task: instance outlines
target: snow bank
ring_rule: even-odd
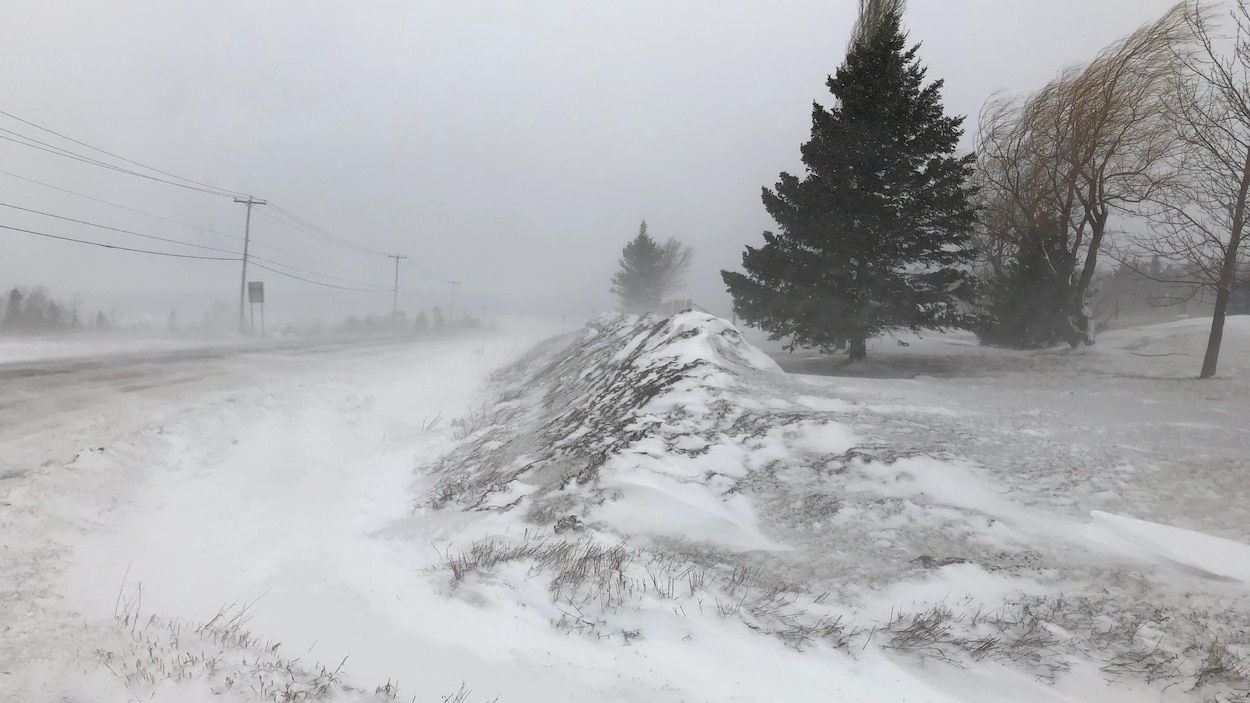
[[[1087,700],[1105,678],[1116,683],[1104,700],[1187,700],[1147,686],[1164,675],[1213,695],[1248,682],[1238,638],[1246,623],[1245,594],[1222,588],[1243,570],[1210,562],[1242,557],[1228,544],[1195,563],[1191,544],[1170,533],[1142,546],[1144,531],[1097,515],[1091,527],[1082,515],[1052,510],[1012,478],[961,452],[1001,420],[939,397],[916,403],[935,379],[884,380],[908,402],[879,402],[841,379],[821,382],[787,376],[724,321],[695,312],[669,318],[602,316],[579,333],[541,346],[494,378],[495,401],[458,421],[462,443],[430,467],[417,502],[417,523],[455,525],[439,534],[451,594],[484,607],[526,607],[564,631],[652,652],[706,636],[706,626],[752,638],[764,634],[816,657],[867,657],[866,652],[946,660],[975,670],[982,681],[1016,682],[1019,690],[981,692],[943,673],[931,679],[960,700]],[[1188,564],[1178,580],[1158,581],[1136,571],[1144,548],[1156,563]],[[1118,363],[1140,335],[1077,358],[1088,364]],[[1011,436],[1001,452],[1049,441],[1043,433]],[[956,370],[984,356],[978,347],[963,347],[947,368]],[[1185,326],[1162,337],[1193,336]],[[1024,680],[1054,683],[1054,688],[1026,686]]]
[[[780,548],[761,534],[750,502],[729,493],[735,482],[749,474],[748,453],[741,447],[754,412],[764,409],[754,397],[758,379],[780,377],[780,371],[770,357],[746,343],[727,321],[689,311],[665,320],[632,316],[599,316],[571,341],[545,349],[501,375],[500,401],[463,426],[470,440],[441,460],[435,470],[442,477],[424,501],[430,506],[521,512],[529,524],[591,526],[624,537],[643,535],[689,538],[742,549]]]

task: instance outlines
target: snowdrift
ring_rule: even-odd
[[[773,545],[757,531],[752,508],[744,499],[729,494],[734,482],[748,476],[745,454],[733,456],[711,450],[746,432],[767,409],[754,399],[753,386],[760,378],[780,378],[780,370],[768,356],[746,343],[729,323],[701,313],[689,312],[664,320],[626,316],[602,316],[589,324],[572,342],[553,342],[497,376],[500,401],[461,423],[469,440],[441,460],[436,470],[442,476],[425,501],[432,507],[521,512],[529,524],[581,531],[588,526],[613,529],[622,535],[665,534],[722,542],[745,548],[769,548]]]
[[[1120,691],[1181,681],[1208,696],[1250,684],[1243,634],[1250,628],[1250,595],[1228,569],[1170,569],[1163,579],[1143,569],[1143,541],[1102,515],[1058,513],[1017,490],[1022,479],[996,474],[959,452],[961,441],[970,441],[968,412],[940,403],[930,407],[862,402],[851,387],[786,375],[724,320],[690,311],[670,318],[602,315],[577,334],[549,341],[492,378],[495,400],[456,422],[459,444],[426,470],[416,511],[425,533],[441,519],[451,593],[474,604],[521,605],[563,630],[622,645],[697,642],[709,627],[734,623],[750,636],[769,635],[796,649],[857,658],[867,649],[896,656],[940,659],[965,667],[1003,666],[1050,685],[1080,680],[1074,700],[1089,694],[1088,681],[1114,680]],[[1184,562],[1155,542],[1148,565]],[[1242,553],[1226,544],[1207,545],[1220,554]]]

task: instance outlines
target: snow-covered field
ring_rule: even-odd
[[[721,320],[689,312],[668,320],[602,317],[582,331],[543,342],[537,330],[476,339],[334,348],[320,353],[268,350],[144,369],[152,378],[123,392],[102,382],[5,389],[0,399],[0,701],[70,701],[427,700],[574,701],[1244,701],[1250,693],[1250,318],[1229,318],[1219,380],[1195,381],[1208,321],[1192,320],[1105,333],[1093,349],[1020,352],[983,348],[961,334],[879,341],[864,365],[809,355],[777,356],[790,375]]]

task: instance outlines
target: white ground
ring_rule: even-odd
[[[168,336],[143,336],[120,334],[76,334],[68,335],[21,337],[0,336],[0,365],[21,362],[36,362],[140,353],[164,352],[246,345],[250,343],[244,338],[211,338]]]
[[[696,615],[694,599],[646,597],[601,617],[627,621],[640,635],[558,627],[544,574],[514,563],[452,587],[448,555],[484,537],[524,540],[527,524],[508,513],[413,508],[438,480],[423,469],[474,428],[450,424],[487,401],[486,377],[545,336],[536,330],[470,340],[257,351],[63,370],[51,375],[0,375],[0,701],[192,701],[283,700],[281,692],[352,684],[371,700],[376,686],[398,679],[401,699],[440,700],[466,683],[472,700],[531,701],[1202,701],[1204,691],[1107,671],[1097,652],[1073,659],[1053,682],[1004,657],[950,665],[856,640],[853,653],[819,641],[800,649],[712,611]],[[887,632],[894,612],[969,604],[1004,609],[1026,597],[1145,598],[1165,608],[1207,605],[1234,658],[1245,656],[1250,553],[1250,318],[1231,318],[1219,381],[1194,382],[1205,332],[1199,320],[1105,334],[1095,349],[1028,353],[981,349],[961,335],[879,344],[870,363],[850,369],[811,356],[785,360],[799,369],[857,376],[771,376],[762,361],[748,400],[813,418],[758,445],[726,444],[704,456],[745,467],[767,455],[817,457],[865,447],[898,461],[853,462],[835,477],[795,467],[777,489],[747,485],[748,471],[724,473],[747,489],[715,491],[678,474],[703,466],[651,444],[620,453],[607,480],[615,497],[587,514],[602,540],[647,547],[674,532],[804,583],[797,591],[837,593],[819,607]],[[826,522],[800,521],[784,503],[795,485],[814,496],[837,489]],[[245,627],[194,629],[226,608],[227,620],[247,608]],[[961,560],[931,569],[912,565],[918,557]],[[523,496],[536,485],[519,481],[503,495]]]

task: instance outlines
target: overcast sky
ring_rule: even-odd
[[[366,250],[407,254],[400,276],[406,309],[448,305],[449,280],[461,281],[456,305],[583,316],[612,307],[608,286],[621,249],[644,217],[657,238],[676,237],[697,249],[687,293],[713,312],[729,313],[718,270],[738,266],[742,249],[772,227],[758,195],[782,170],[799,171],[799,147],[809,134],[811,101],[829,102],[824,80],[842,61],[857,3],[853,0],[528,0],[371,0],[362,2],[201,0],[4,0],[0,8],[0,110],[165,171],[263,198]],[[905,23],[933,78],[943,78],[948,112],[969,115],[967,146],[971,148],[978,108],[995,90],[1027,91],[1164,11],[1172,0],[912,0]],[[61,297],[79,296],[88,315],[100,307],[162,320],[172,310],[196,319],[214,302],[237,306],[239,265],[231,262],[170,259],[91,248],[0,229],[0,287],[43,285]],[[193,229],[124,211],[0,173],[0,202],[237,252],[241,245],[245,207],[221,198],[126,176],[0,140],[0,170],[216,231]],[[348,287],[391,287],[391,259],[316,240],[258,214],[253,217],[254,253]],[[388,312],[390,294],[336,291],[258,271],[250,278],[266,281],[271,316]],[[159,251],[197,251],[0,207],[0,224]],[[89,152],[0,115],[0,128]]]

